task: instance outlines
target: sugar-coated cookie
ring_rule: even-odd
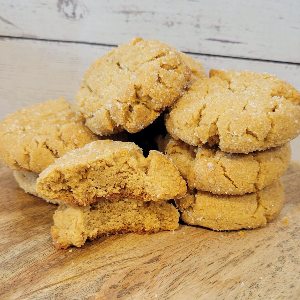
[[[211,193],[198,191],[193,192],[189,191],[186,196],[176,201],[178,207],[181,212],[181,219],[186,223],[192,225],[197,225],[220,231],[225,230],[235,230],[256,228],[264,226],[278,215],[283,205],[284,199],[283,185],[279,179],[270,185],[261,190],[254,193],[239,196],[229,195],[215,195]]]
[[[56,160],[56,162],[43,171],[40,175],[37,182],[37,191],[44,197],[51,199],[60,199],[69,203],[84,205],[106,198],[126,197],[135,198],[145,201],[154,201],[167,200],[182,197],[186,192],[186,183],[171,160],[158,151],[151,151],[146,159],[142,153],[142,149],[133,143],[125,142],[117,142],[109,140],[100,140],[91,143],[82,148],[71,151],[64,156]]]
[[[285,144],[300,134],[300,93],[287,83],[267,74],[247,71],[223,71],[211,70],[209,78],[203,78],[193,82],[187,91],[173,106],[170,112],[166,117],[166,126],[169,133],[176,139],[180,139],[191,145],[200,146],[206,143],[212,145],[217,143],[222,151],[233,153],[247,153],[259,150],[263,150]]]
[[[60,206],[54,215],[54,225],[51,230],[54,246],[58,249],[65,249],[72,245],[77,247],[81,247],[87,239],[92,240],[103,235],[133,232],[141,234],[144,233],[154,233],[165,230],[173,230],[177,229],[179,220],[179,212],[173,205],[165,201],[151,202],[144,202],[136,199],[124,198],[118,198],[114,199],[104,199],[86,206],[80,206],[69,204],[64,204]]]
[[[38,173],[33,172],[29,172],[19,171],[15,170],[13,174],[17,182],[22,189],[27,193],[29,193],[42,199],[48,202],[55,204],[63,204],[64,202],[58,199],[49,199],[45,198],[37,192],[36,187],[37,179],[39,175]]]
[[[77,94],[76,100],[77,106],[77,114],[85,119],[85,124],[95,133],[102,136],[125,130],[131,133],[138,132],[150,124],[169,106],[180,96],[191,77],[191,72],[184,62],[179,52],[174,48],[166,44],[156,40],[149,40],[145,41],[141,38],[135,38],[126,44],[118,47],[93,62],[85,74],[82,84]]]
[[[61,99],[48,101],[44,103],[31,106],[20,110],[7,116],[0,124],[0,158],[7,166],[16,170],[31,171],[39,173],[55,161],[55,159],[74,149],[82,147],[88,143],[100,139],[95,135],[77,119],[75,112],[75,107],[71,105],[62,98]]]
[[[179,170],[184,179],[186,179],[190,188],[220,194],[241,195],[247,193],[251,193],[262,189],[284,174],[289,165],[291,154],[291,148],[289,143],[282,146],[275,147],[264,151],[258,151],[247,154],[234,154],[223,152],[218,148],[205,145],[199,147],[191,146],[179,140],[175,140],[168,136],[164,141],[164,143],[160,143],[160,150],[164,151],[166,155],[170,157]]]

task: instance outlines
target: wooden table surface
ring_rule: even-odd
[[[53,214],[57,207],[22,191],[13,178],[12,171],[2,165],[0,169],[0,299],[273,299],[299,299],[300,289],[300,163],[292,162],[287,172],[282,178],[285,189],[285,204],[279,216],[265,227],[254,230],[243,230],[244,237],[237,232],[215,232],[204,228],[181,225],[178,230],[148,235],[127,234],[116,236],[103,237],[97,240],[89,241],[81,248],[72,248],[65,250],[57,250],[53,247],[50,232]]]

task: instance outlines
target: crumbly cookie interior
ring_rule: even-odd
[[[147,158],[144,157],[140,148],[132,143],[116,142],[108,140],[101,140],[89,144],[82,148],[70,152],[50,166],[45,171],[41,173],[37,182],[37,191],[45,197],[52,199],[60,199],[73,204],[85,205],[102,199],[99,198],[134,197],[144,201],[159,201],[179,198],[186,193],[186,183],[171,160],[158,151],[150,151]]]
[[[144,202],[136,199],[124,198],[116,199],[105,199],[87,206],[80,206],[69,204],[64,204],[60,206],[54,215],[54,225],[51,229],[54,245],[58,249],[65,249],[71,245],[79,247],[83,245],[87,239],[91,240],[104,235],[131,232],[140,233],[154,233],[165,230],[174,230],[178,227],[179,213],[173,205],[165,201],[151,202]]]

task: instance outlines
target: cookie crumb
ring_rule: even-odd
[[[285,224],[288,225],[289,223],[289,222],[288,218],[285,218],[281,221]]]
[[[239,231],[238,234],[241,238],[242,237],[244,236],[244,232],[243,231]]]

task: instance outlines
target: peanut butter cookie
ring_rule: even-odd
[[[233,153],[247,153],[259,150],[263,150],[285,144],[300,134],[300,93],[287,83],[271,75],[247,71],[221,71],[211,70],[210,77],[197,80],[191,85],[187,91],[173,106],[170,113],[166,117],[166,126],[169,133],[176,139],[180,139],[193,146],[200,146],[206,143],[212,145],[217,143],[222,151]]]
[[[82,147],[90,142],[100,139],[95,135],[76,118],[75,107],[71,105],[62,98],[61,99],[48,101],[44,103],[21,109],[15,113],[8,115],[0,124],[0,157],[3,163],[12,169],[39,173],[55,161],[55,159],[74,149]]]
[[[179,220],[179,212],[173,205],[165,201],[149,202],[140,201],[136,199],[124,198],[119,198],[115,199],[104,199],[86,206],[80,206],[69,204],[64,204],[60,206],[54,215],[54,226],[50,227],[54,245],[58,249],[65,249],[72,245],[77,247],[81,247],[87,239],[92,240],[104,235],[122,233],[133,232],[141,234],[144,233],[154,233],[165,230],[173,230],[177,229]]]
[[[176,201],[178,207],[181,212],[181,219],[186,223],[192,225],[197,225],[220,231],[225,230],[236,230],[252,228],[256,228],[264,226],[278,215],[283,205],[284,197],[283,187],[281,181],[277,180],[270,185],[257,192],[240,196],[219,195],[215,195],[211,193],[198,191],[194,193],[190,191],[186,196]]]
[[[234,154],[223,152],[218,148],[205,145],[200,147],[191,146],[179,140],[175,141],[172,137],[167,137],[163,147],[160,143],[160,150],[164,151],[166,155],[170,157],[179,170],[184,179],[186,179],[190,188],[220,194],[241,195],[247,193],[251,193],[262,189],[283,175],[288,168],[291,156],[291,148],[289,143],[282,146],[280,146],[263,151],[258,151],[247,154]]]
[[[191,71],[183,61],[179,52],[171,46],[156,40],[151,40],[145,41],[141,38],[136,38],[126,44],[116,48],[94,62],[85,73],[83,81],[76,98],[78,116],[85,118],[85,124],[95,133],[102,136],[125,130],[131,133],[138,132],[150,124],[169,106],[180,96],[191,77]]]
[[[149,155],[146,159],[142,153],[142,149],[133,143],[125,142],[116,142],[108,140],[101,140],[91,143],[82,148],[71,151],[64,156],[56,160],[56,162],[43,171],[40,175],[37,182],[37,192],[49,199],[60,199],[66,202],[81,205],[86,205],[104,198],[111,198],[122,197],[137,198],[144,201],[156,201],[167,200],[183,196],[186,192],[186,183],[170,159],[157,151],[150,151]]]

